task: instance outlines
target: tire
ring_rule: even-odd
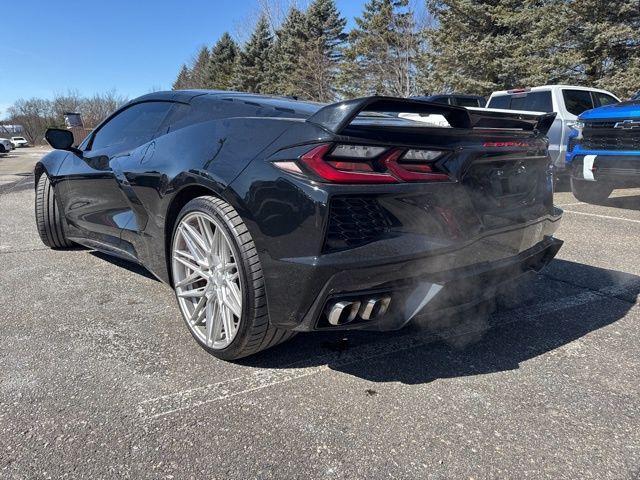
[[[174,226],[171,244],[172,283],[183,318],[190,332],[201,347],[214,356],[227,361],[242,358],[272,347],[293,337],[296,332],[280,329],[271,325],[267,310],[264,280],[261,265],[254,242],[246,226],[234,208],[219,198],[208,196],[193,199],[183,207]],[[175,259],[176,248],[180,249],[180,240],[184,224],[194,218],[199,221],[198,217],[213,220],[212,227],[221,228],[233,257],[234,269],[240,284],[240,295],[242,299],[241,312],[235,331],[235,335],[229,344],[223,347],[212,348],[217,336],[202,338],[202,330],[197,330],[196,326],[190,322],[190,318],[184,299],[180,294],[181,287],[176,286],[185,274]],[[205,289],[203,282],[208,286],[211,281],[199,281],[203,283],[190,283],[188,288],[193,292],[194,288]],[[216,301],[210,298],[205,301],[207,312],[209,302]],[[199,300],[193,299],[189,305],[193,305]],[[220,306],[215,312],[220,312]]]
[[[51,184],[47,175],[44,172],[39,178],[36,189],[35,206],[35,214],[37,227],[39,235],[43,243],[47,246],[54,249],[59,249],[72,247],[73,243],[66,238],[67,227],[66,222],[56,201],[55,189]]]
[[[571,178],[571,189],[574,196],[577,200],[587,203],[601,203],[607,200],[607,199],[614,189],[610,185],[603,183],[580,180]]]

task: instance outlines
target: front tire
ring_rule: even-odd
[[[66,238],[66,222],[57,203],[55,190],[45,172],[40,177],[36,188],[35,207],[35,214],[37,227],[39,235],[43,243],[50,248],[59,249],[72,247],[74,245]]]
[[[609,185],[604,183],[587,181],[571,178],[571,189],[575,198],[583,202],[597,204],[606,201],[614,189]]]
[[[214,356],[224,360],[235,360],[274,346],[291,338],[296,332],[279,329],[270,324],[267,310],[263,274],[255,245],[246,226],[234,208],[219,198],[207,196],[197,198],[187,203],[180,213],[174,228],[171,247],[172,281],[181,312],[191,334],[202,347]]]

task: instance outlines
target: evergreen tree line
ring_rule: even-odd
[[[626,98],[640,89],[640,11],[637,0],[446,0],[425,0],[428,21],[422,22],[407,0],[368,0],[350,32],[345,31],[346,23],[333,0],[313,0],[305,11],[292,6],[280,25],[269,24],[267,14],[260,17],[249,39],[241,46],[227,32],[210,48],[202,47],[191,65],[183,65],[174,84],[173,89],[200,88],[243,91],[290,96],[323,102],[374,94],[398,96],[453,92],[487,95],[493,91],[516,87],[560,83],[600,87]]]

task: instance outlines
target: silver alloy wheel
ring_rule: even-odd
[[[194,212],[186,215],[180,222],[174,234],[172,257],[174,286],[180,308],[192,332],[208,347],[214,349],[225,349],[236,337],[242,313],[244,288],[237,264],[238,257],[225,231],[218,220],[202,212]]]

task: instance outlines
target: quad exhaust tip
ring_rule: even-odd
[[[363,320],[370,320],[376,318],[385,314],[388,309],[391,299],[388,295],[387,296],[373,297],[361,300],[354,300],[338,301],[329,308],[327,316],[329,324],[336,326],[344,325],[350,323],[359,317]]]

